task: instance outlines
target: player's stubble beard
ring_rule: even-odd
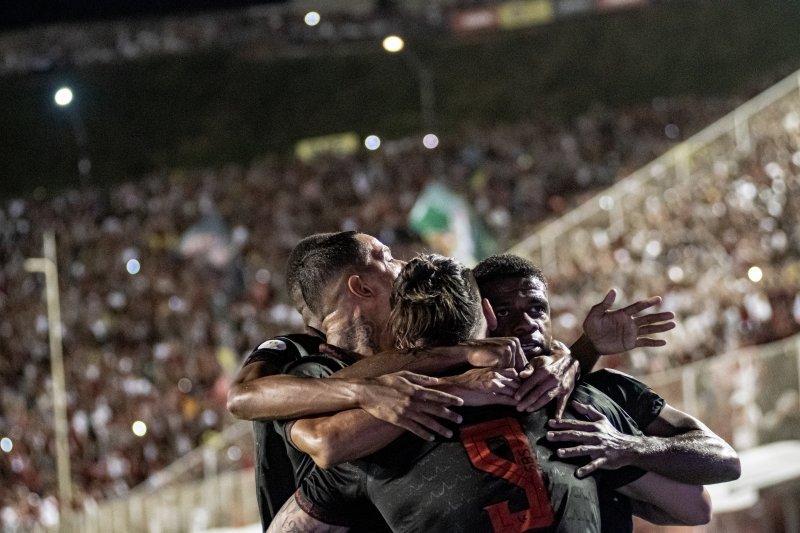
[[[376,354],[379,350],[378,333],[379,329],[374,321],[364,317],[360,317],[355,319],[341,331],[342,344],[347,344],[340,347],[357,352],[364,355]]]

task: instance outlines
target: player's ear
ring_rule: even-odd
[[[358,297],[364,298],[373,297],[374,291],[365,278],[359,275],[353,274],[348,277],[347,282],[347,288],[349,292]]]
[[[488,330],[489,333],[493,332],[497,327],[497,321],[496,316],[492,307],[488,299],[484,297],[481,302],[482,307],[485,318],[487,322]]]

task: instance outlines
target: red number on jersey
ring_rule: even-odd
[[[516,533],[548,526],[553,523],[553,513],[547,491],[529,442],[518,421],[513,418],[503,418],[483,423],[467,426],[461,429],[460,438],[472,463],[476,468],[501,478],[525,490],[529,505],[528,509],[511,512],[507,501],[486,506],[495,533]],[[493,438],[504,438],[509,445],[513,455],[513,462],[494,454],[490,449],[487,441]]]

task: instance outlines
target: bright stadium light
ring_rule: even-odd
[[[429,133],[424,136],[422,141],[425,148],[432,149],[436,148],[439,144],[439,140],[437,136],[433,133]]]
[[[13,443],[11,439],[7,437],[5,437],[0,440],[0,449],[4,452],[9,453],[12,451],[13,447]]]
[[[365,138],[364,143],[365,147],[370,150],[377,150],[380,146],[381,142],[380,138],[376,135],[370,135]]]
[[[147,427],[145,423],[138,420],[133,423],[131,428],[133,433],[138,437],[143,437],[147,432]]]
[[[64,86],[60,88],[55,92],[54,96],[54,100],[56,104],[62,107],[69,105],[73,99],[73,93],[69,87]]]
[[[762,269],[757,266],[752,266],[748,271],[748,276],[751,281],[756,283],[761,281],[763,277]]]
[[[383,39],[382,43],[383,47],[387,52],[392,53],[396,53],[402,50],[405,44],[403,39],[396,35],[390,35]]]
[[[304,21],[307,25],[313,27],[320,23],[321,18],[319,13],[314,11],[310,11],[304,16]]]
[[[435,114],[433,77],[428,67],[415,52],[413,45],[405,50],[405,43],[402,37],[393,34],[385,37],[381,43],[385,51],[393,54],[404,50],[404,53],[399,56],[416,77],[418,85],[420,100],[420,112],[423,131],[430,131],[435,129]]]
[[[137,274],[140,270],[141,267],[140,262],[136,259],[131,259],[127,261],[126,266],[127,272],[132,275]]]
[[[66,86],[62,86],[56,90],[53,96],[54,101],[56,105],[64,109],[65,116],[69,119],[70,123],[78,150],[78,155],[77,166],[82,185],[88,185],[90,180],[91,162],[88,153],[88,143],[86,130],[79,111],[73,103],[74,98],[74,94],[70,87]]]

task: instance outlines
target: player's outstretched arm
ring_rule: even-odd
[[[711,518],[711,501],[708,492],[700,485],[681,483],[651,472],[632,482],[617,489],[618,492],[631,498],[634,514],[655,524],[664,525],[700,525],[708,523]]]
[[[640,313],[661,303],[661,296],[655,296],[639,301],[617,310],[611,310],[616,298],[616,291],[612,288],[601,302],[592,307],[583,323],[584,335],[571,347],[573,354],[581,363],[581,373],[590,373],[600,356],[628,351],[637,347],[656,347],[666,345],[666,340],[650,337],[652,335],[669,331],[675,327],[673,312],[647,313],[640,316]]]
[[[527,361],[517,338],[494,338],[477,341],[470,341],[457,346],[433,348],[414,352],[393,351],[364,358],[332,375],[336,379],[314,380],[279,374],[280,367],[268,360],[259,359],[246,363],[240,370],[228,392],[227,408],[235,417],[247,420],[270,420],[299,418],[352,409],[363,408],[384,419],[374,410],[381,409],[380,404],[396,398],[393,394],[387,396],[385,383],[369,379],[404,370],[425,374],[440,374],[455,368],[467,366],[522,369]],[[325,344],[326,350],[341,355],[341,350]]]
[[[247,420],[276,420],[307,416],[359,407],[359,398],[368,386],[365,381],[347,380],[319,380],[280,374],[267,363],[259,361],[244,365],[228,391],[227,407],[233,416]]]
[[[366,456],[384,447],[407,430],[427,440],[433,440],[435,434],[451,437],[453,432],[443,425],[442,421],[461,422],[461,416],[450,410],[450,406],[463,404],[461,398],[427,387],[436,386],[440,379],[403,371],[374,379],[385,389],[375,394],[371,402],[365,402],[364,408],[342,411],[335,414],[297,420],[291,426],[290,437],[294,446],[309,455],[318,466],[325,468]]]
[[[598,469],[615,469],[629,465],[660,474],[673,480],[691,484],[709,484],[727,481],[738,478],[741,471],[737,454],[726,442],[695,418],[668,405],[664,407],[658,417],[644,429],[645,435],[630,435],[622,433],[612,426],[608,420],[592,406],[572,402],[578,413],[585,416],[588,420],[551,420],[548,425],[554,430],[548,432],[547,439],[553,442],[571,442],[570,447],[559,449],[558,456],[564,458],[589,456],[591,461],[576,472],[581,477],[588,475]]]
[[[286,502],[275,516],[267,529],[267,533],[344,533],[350,530],[348,527],[333,525],[322,522],[305,512],[297,503],[293,494]]]
[[[404,406],[398,401],[385,402],[386,398],[382,396],[382,402],[391,407],[392,412],[384,412],[385,407],[371,410],[351,410],[332,415],[298,420],[291,427],[290,434],[293,445],[310,456],[318,466],[325,468],[366,456],[383,448],[407,430],[424,439],[431,440],[438,434],[450,439],[452,432],[442,421],[461,423],[461,417],[448,409],[442,404],[424,400]],[[423,385],[436,388],[463,398],[465,405],[515,405],[513,394],[517,386],[516,371],[512,369],[498,370],[487,368],[474,368],[462,374],[440,378],[433,378],[406,372],[391,374],[377,379],[396,379],[410,387]],[[428,394],[427,389],[421,389],[420,394]],[[406,409],[404,413],[396,412],[401,408]]]
[[[412,382],[400,375],[358,379],[313,379],[288,375],[263,375],[268,366],[260,361],[244,366],[228,393],[228,410],[238,418],[253,420],[272,420],[304,417],[359,408],[364,408],[377,417],[402,426],[409,413],[425,412],[432,406],[444,406],[461,405],[461,400],[454,396],[428,387],[437,383],[437,379],[413,374]]]

